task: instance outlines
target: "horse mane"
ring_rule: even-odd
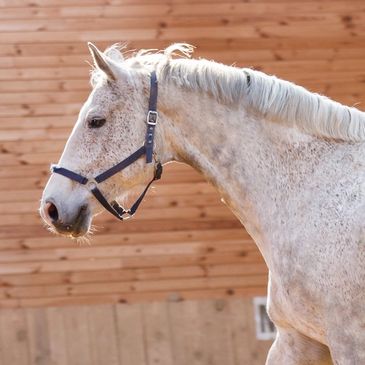
[[[323,137],[355,142],[365,141],[365,113],[353,107],[348,107],[319,94],[310,92],[304,88],[293,83],[270,76],[262,72],[246,68],[242,69],[203,59],[189,59],[193,51],[193,46],[186,44],[174,44],[162,51],[152,50],[142,50],[123,61],[131,67],[139,67],[156,68],[160,81],[172,82],[179,86],[190,90],[208,93],[219,102],[229,104],[244,103],[245,107],[263,116],[267,119],[290,126],[294,126],[310,134]],[[115,50],[112,46],[106,51],[110,54],[115,54]],[[181,57],[173,58],[174,54]]]

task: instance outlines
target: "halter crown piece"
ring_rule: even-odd
[[[130,209],[125,209],[115,201],[109,203],[102,193],[98,188],[98,184],[113,176],[127,167],[144,155],[146,156],[146,164],[153,162],[153,155],[155,128],[157,124],[158,117],[157,108],[158,86],[157,76],[154,70],[150,76],[150,85],[149,108],[147,115],[147,130],[144,145],[137,150],[128,157],[104,172],[93,178],[87,178],[79,174],[65,168],[53,165],[50,171],[64,176],[83,185],[85,185],[104,208],[120,220],[124,220],[133,216],[141,203],[153,181],[160,179],[162,174],[162,166],[160,162],[156,162],[154,175],[152,179]]]

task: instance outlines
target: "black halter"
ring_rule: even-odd
[[[104,208],[120,220],[123,220],[132,217],[135,213],[147,192],[153,181],[160,179],[162,174],[162,166],[160,162],[156,163],[154,176],[153,177],[139,197],[132,206],[131,208],[126,210],[115,201],[109,203],[102,193],[98,188],[98,184],[101,183],[124,169],[136,161],[145,154],[146,156],[146,164],[151,163],[153,159],[154,135],[158,117],[157,108],[158,86],[156,72],[152,71],[150,78],[150,86],[149,109],[147,116],[147,131],[144,145],[137,150],[128,157],[114,166],[93,178],[87,178],[79,174],[65,168],[56,166],[51,167],[51,172],[59,174],[88,187],[94,196]]]

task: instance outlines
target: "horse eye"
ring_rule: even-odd
[[[88,127],[91,128],[99,128],[103,126],[105,124],[106,120],[107,119],[94,117],[88,121]]]

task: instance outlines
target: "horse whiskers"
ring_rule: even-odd
[[[99,229],[94,225],[92,225],[89,230],[85,236],[77,237],[76,237],[71,234],[63,235],[76,241],[79,246],[81,246],[86,243],[89,246],[91,246],[91,236]],[[60,233],[53,227],[45,223],[43,223],[43,225],[47,230],[53,234],[58,235],[60,235]]]
[[[47,230],[53,234],[56,234],[57,236],[58,233],[55,229],[54,227],[47,225],[49,224],[43,223],[43,225]]]
[[[94,234],[94,233],[99,231],[99,228],[102,228],[95,225],[91,225],[89,229],[88,234],[92,234],[90,235]]]
[[[95,225],[91,225],[86,235],[81,237],[74,237],[72,238],[76,239],[78,245],[80,246],[84,244],[85,243],[89,246],[91,246],[91,237],[94,233],[98,231],[98,227]]]
[[[87,234],[87,235],[79,237],[75,237],[76,241],[79,246],[81,246],[86,243],[89,246],[91,246],[91,239],[89,238],[89,234]]]

